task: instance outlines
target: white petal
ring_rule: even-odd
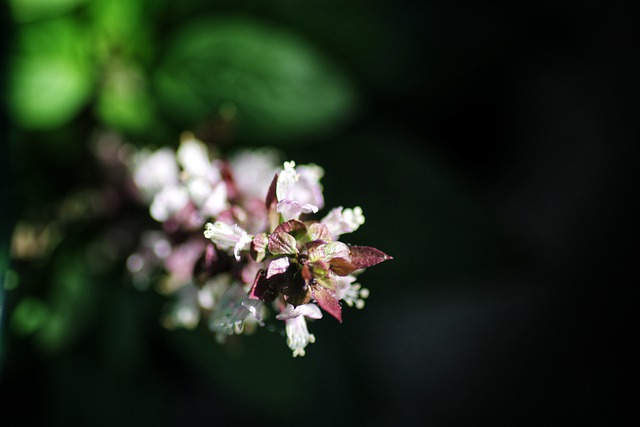
[[[202,205],[201,212],[204,216],[209,216],[214,217],[216,216],[228,208],[227,197],[227,192],[226,185],[220,183],[214,187],[213,191],[209,190],[209,194],[208,196]]]
[[[318,319],[322,318],[322,313],[318,306],[314,304],[310,303],[308,304],[300,305],[296,307],[288,303],[286,307],[281,313],[276,316],[276,319],[281,320],[285,320],[300,316],[300,315],[308,317],[314,319]]]
[[[132,165],[134,182],[142,194],[146,201],[150,201],[153,197],[165,187],[177,184],[179,180],[178,176],[179,172],[175,157],[175,153],[170,148],[163,148],[155,152],[151,152],[144,150],[136,154],[133,159]]]
[[[287,337],[287,343],[289,347],[293,352],[293,356],[305,356],[305,349],[308,344],[315,342],[315,337],[313,334],[309,334],[304,316],[298,316],[286,320],[286,324],[285,328]]]
[[[186,135],[182,141],[177,152],[178,161],[179,161],[184,171],[188,173],[191,176],[205,177],[211,165],[208,154],[208,149],[204,143],[194,138],[193,135]]]
[[[322,223],[326,225],[333,238],[337,239],[340,235],[356,231],[360,225],[364,224],[365,220],[361,207],[356,207],[352,209],[345,209],[342,207],[338,207],[331,210],[321,221]]]
[[[189,201],[189,197],[186,190],[184,188],[176,186],[170,186],[162,189],[160,192],[156,194],[150,207],[150,214],[156,221],[163,222],[185,207]]]

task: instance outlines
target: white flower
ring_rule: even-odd
[[[309,333],[307,327],[305,317],[319,320],[322,316],[322,311],[314,304],[310,303],[295,307],[289,303],[282,312],[275,317],[279,320],[285,320],[286,324],[285,328],[287,336],[287,343],[289,347],[293,352],[293,356],[304,356],[306,346],[310,343],[315,343],[315,336]]]
[[[338,239],[340,235],[356,231],[360,225],[364,224],[365,220],[362,210],[359,206],[352,209],[345,209],[342,207],[338,207],[331,210],[321,221],[327,228],[334,239]]]
[[[178,166],[175,159],[175,153],[170,148],[163,148],[152,153],[147,149],[135,154],[132,160],[133,179],[143,198],[146,202],[152,200],[154,196],[164,188],[178,184],[179,178],[179,173]]]
[[[213,188],[209,187],[207,196],[201,206],[201,215],[214,217],[216,216],[229,207],[227,199],[227,190],[226,185],[222,182],[221,182]]]
[[[282,215],[284,222],[293,219],[298,219],[302,213],[315,213],[318,211],[318,207],[314,205],[308,204],[303,205],[293,200],[285,199],[277,204],[276,210]]]
[[[305,318],[304,316],[296,316],[286,320],[286,324],[285,328],[287,337],[287,344],[293,352],[293,357],[301,356],[305,356],[305,349],[308,344],[315,342],[315,337],[313,334],[309,334]]]
[[[248,250],[252,241],[252,237],[236,224],[232,226],[220,221],[216,221],[215,223],[207,223],[205,226],[204,237],[209,239],[221,249],[229,249],[233,248],[233,252],[236,260],[240,260],[240,251]]]
[[[314,213],[324,206],[324,200],[322,194],[322,187],[319,181],[324,173],[323,169],[316,165],[309,165],[301,166],[296,170],[294,161],[284,162],[284,168],[279,174],[276,186],[276,195],[278,202],[277,207],[277,211],[282,214],[284,220],[298,219],[301,213]]]
[[[369,295],[369,290],[366,288],[362,288],[360,284],[354,283],[356,279],[354,276],[348,275],[349,276],[337,277],[335,278],[336,288],[335,295],[337,300],[343,300],[347,305],[351,307],[355,305],[357,309],[362,309],[365,304],[365,300]]]
[[[262,312],[264,305],[263,301],[254,299],[245,298],[242,302],[242,306],[248,310],[252,316],[247,319],[255,319],[261,326],[265,326],[262,320],[263,316]]]
[[[285,199],[288,195],[291,188],[299,179],[299,175],[295,169],[295,164],[294,160],[289,162],[284,162],[284,169],[280,172],[277,180],[276,191],[276,196],[279,201]]]
[[[181,143],[177,152],[177,158],[185,173],[193,177],[203,177],[207,176],[211,169],[211,163],[206,145],[202,142],[198,140],[190,133],[185,133],[182,138]]]
[[[219,340],[223,341],[225,335],[241,334],[244,329],[244,323],[250,315],[262,325],[262,314],[263,302],[259,300],[252,300],[248,298],[246,292],[243,287],[237,284],[233,284],[222,296],[209,320],[209,328],[217,334]]]
[[[163,222],[183,209],[189,202],[189,196],[187,192],[183,187],[174,185],[165,187],[153,197],[153,201],[150,207],[150,214],[157,222]]]
[[[247,197],[263,200],[268,191],[270,183],[278,169],[277,166],[278,156],[275,151],[266,149],[251,151],[243,151],[235,155],[230,162],[234,180],[239,193]]]

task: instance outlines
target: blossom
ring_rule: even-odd
[[[362,210],[358,205],[354,209],[345,209],[342,207],[337,207],[331,210],[320,222],[325,225],[334,239],[338,239],[343,234],[351,233],[357,230],[360,226],[364,224],[365,220]]]
[[[229,249],[233,248],[233,252],[236,260],[240,260],[240,251],[248,250],[253,238],[236,224],[232,225],[232,226],[220,221],[216,221],[215,223],[207,223],[205,226],[204,236],[223,249]]]
[[[276,166],[278,157],[274,150],[264,149],[258,150],[248,150],[237,153],[230,159],[230,164],[236,186],[239,194],[245,198],[258,199],[264,203],[264,198],[267,193],[270,182],[278,170]]]
[[[178,165],[175,158],[175,153],[170,148],[163,148],[153,153],[148,150],[144,150],[137,153],[132,157],[133,181],[143,197],[146,201],[151,201],[155,195],[163,189],[167,187],[176,185],[179,180],[179,174]]]
[[[294,161],[284,162],[284,168],[278,176],[276,187],[277,206],[277,210],[282,216],[284,221],[294,219],[298,219],[302,213],[315,213],[324,206],[324,200],[322,194],[322,188],[319,182],[324,173],[323,169],[315,165],[310,165],[305,167],[301,167],[296,170]]]
[[[198,140],[190,133],[186,133],[182,135],[181,142],[176,154],[177,159],[185,174],[192,177],[206,177],[214,176],[220,180],[220,176],[216,169],[211,167],[211,162],[207,147],[203,142]]]
[[[181,180],[182,184],[189,194],[190,198],[197,207],[202,208],[202,213],[206,216],[215,216],[228,207],[227,198],[227,189],[222,177],[221,165],[216,165],[210,160],[207,147],[204,143],[198,140],[190,133],[185,133],[182,137],[181,143],[176,154],[179,163],[182,168]]]
[[[369,295],[369,291],[367,288],[363,288],[360,284],[354,283],[356,279],[354,276],[348,275],[349,276],[339,277],[335,280],[336,285],[336,289],[335,293],[336,299],[343,301],[350,307],[355,305],[356,308],[361,309],[365,306],[365,300]]]
[[[225,335],[239,334],[243,332],[246,321],[250,316],[260,323],[263,315],[261,313],[263,303],[260,301],[251,301],[247,296],[246,292],[243,287],[237,284],[233,284],[222,296],[215,310],[209,320],[209,326],[212,331],[216,333],[219,341],[223,341]]]
[[[305,349],[309,343],[315,343],[315,336],[309,333],[306,322],[305,317],[315,319],[319,319],[323,316],[320,310],[315,304],[307,304],[296,307],[288,303],[287,306],[283,312],[275,317],[279,320],[285,320],[286,324],[285,328],[287,337],[287,344],[293,352],[293,357],[301,356],[305,356]]]

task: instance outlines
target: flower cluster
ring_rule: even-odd
[[[165,147],[154,152],[142,151],[132,155],[130,166],[132,179],[140,199],[148,204],[150,214],[163,228],[143,234],[139,250],[129,257],[127,264],[135,283],[147,284],[159,268],[164,271],[158,283],[160,291],[177,296],[175,302],[165,320],[165,326],[193,328],[202,321],[222,341],[228,336],[254,330],[257,325],[264,325],[272,309],[276,312],[275,319],[284,323],[288,345],[294,356],[304,356],[307,345],[315,341],[314,335],[309,333],[306,319],[320,319],[325,312],[342,322],[342,303],[362,309],[368,290],[356,283],[356,275],[364,269],[391,258],[380,250],[366,246],[352,246],[339,241],[342,235],[356,231],[365,221],[361,208],[334,208],[318,222],[310,217],[324,207],[323,191],[320,181],[325,171],[317,165],[296,165],[292,160],[279,169],[276,154],[266,150],[241,152],[229,160],[223,160],[191,134],[184,134],[177,152]]]

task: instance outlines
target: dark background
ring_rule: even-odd
[[[283,146],[288,158],[323,165],[326,206],[361,205],[368,220],[350,242],[380,247],[396,259],[367,271],[360,281],[372,291],[364,311],[347,310],[342,326],[328,319],[310,325],[317,339],[303,359],[291,359],[281,337],[264,331],[233,346],[218,347],[205,332],[167,332],[157,323],[162,297],[134,290],[115,272],[96,282],[98,301],[80,334],[60,351],[43,351],[32,337],[15,336],[7,327],[0,387],[1,425],[227,425],[250,422],[265,425],[567,425],[579,424],[630,425],[637,421],[632,394],[635,377],[634,333],[628,327],[637,293],[631,261],[636,259],[634,183],[637,172],[632,148],[638,139],[635,104],[637,12],[616,3],[593,5],[575,1],[547,2],[356,2],[347,6],[337,2],[279,2],[277,7],[245,3],[237,9],[296,30],[332,55],[351,75],[362,97],[359,110],[348,122],[330,132]],[[22,199],[14,194],[49,177],[59,191],[88,174],[78,162],[69,170],[70,159],[46,158],[34,146],[3,145],[3,173],[9,189],[2,202],[8,225],[27,211],[8,202]],[[79,248],[98,224],[71,230],[65,244]],[[23,291],[6,292],[5,323]],[[47,267],[18,264],[14,266],[28,280]],[[220,12],[204,5],[185,10],[183,19],[205,12]],[[165,140],[173,145],[181,128]],[[227,147],[251,145],[241,139]],[[7,125],[3,136],[15,135]]]

